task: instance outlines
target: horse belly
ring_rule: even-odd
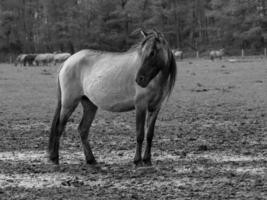
[[[121,112],[128,111],[134,109],[134,101],[135,91],[134,82],[131,76],[123,76],[122,74],[108,73],[93,73],[84,80],[83,86],[85,95],[96,105],[101,108],[108,111],[117,112]]]

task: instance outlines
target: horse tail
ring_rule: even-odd
[[[169,66],[170,64],[169,77],[169,82],[167,90],[167,97],[169,98],[174,87],[176,79],[177,71],[176,61],[174,56],[172,52],[170,50],[170,62]]]
[[[58,128],[60,121],[60,115],[62,103],[61,100],[61,90],[59,78],[58,76],[58,81],[57,98],[57,106],[54,115],[51,127],[50,132],[49,142],[48,151],[52,151],[54,147],[53,148],[54,142],[57,136]]]

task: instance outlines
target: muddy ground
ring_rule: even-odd
[[[61,144],[60,155],[60,165],[57,167],[47,162],[46,153],[49,129],[56,103],[56,75],[59,67],[17,67],[7,64],[0,64],[0,199],[138,199],[267,199],[267,80],[267,60],[259,58],[249,58],[241,60],[225,60],[212,62],[208,60],[186,60],[177,62],[178,74],[176,85],[170,100],[164,104],[159,116],[157,123],[153,149],[153,167],[135,169],[132,162],[135,148],[135,137],[134,112],[122,113],[109,113],[99,109],[90,134],[90,142],[99,164],[98,168],[91,167],[85,164],[81,144],[77,130],[77,126],[81,117],[81,106],[76,110],[69,122]]]

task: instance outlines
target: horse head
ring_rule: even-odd
[[[142,87],[146,87],[153,78],[162,70],[162,74],[165,74],[167,79],[169,75],[168,73],[170,70],[170,60],[173,59],[173,55],[167,41],[161,33],[154,29],[154,30],[148,32],[142,31],[141,32],[144,38],[141,43],[140,49],[139,51],[141,58],[141,63],[142,63],[138,71],[136,77],[136,83]]]

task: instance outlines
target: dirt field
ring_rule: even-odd
[[[102,199],[208,199],[267,199],[267,59],[251,59],[232,61],[225,60],[212,62],[208,60],[186,60],[177,62],[178,74],[176,85],[170,100],[164,104],[157,122],[153,150],[153,167],[135,169],[132,162],[135,148],[135,135],[134,112],[124,113],[110,113],[99,110],[96,118],[91,129],[90,142],[99,164],[99,168],[95,168],[85,165],[81,144],[77,130],[77,126],[81,117],[81,107],[77,109],[69,122],[61,144],[60,155],[60,166],[56,167],[46,161],[46,151],[50,124],[56,104],[56,81],[57,67],[16,67],[6,64],[0,64],[0,195],[0,199]]]

